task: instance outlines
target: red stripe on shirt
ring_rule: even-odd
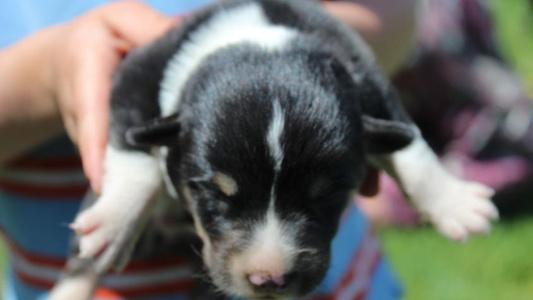
[[[77,155],[72,157],[48,158],[34,158],[28,157],[17,159],[7,164],[7,168],[30,171],[61,171],[78,169],[82,169],[82,164],[81,160]]]
[[[40,184],[30,184],[7,181],[8,180],[0,180],[0,190],[3,192],[16,195],[35,198],[36,201],[65,200],[67,199],[79,201],[86,193],[89,187],[89,183],[70,184],[63,186],[55,186]]]
[[[142,260],[134,260],[130,261],[125,269],[120,273],[130,273],[143,272],[151,270],[166,269],[170,267],[177,267],[182,266],[187,264],[187,259],[182,256],[176,255],[175,256],[162,258]]]

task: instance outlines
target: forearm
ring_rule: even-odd
[[[324,1],[324,5],[327,11],[344,22],[359,33],[369,44],[382,68],[387,74],[392,75],[401,65],[405,60],[411,50],[415,37],[417,21],[417,13],[420,0],[350,0],[348,1]]]
[[[18,154],[49,139],[54,136],[60,134],[63,130],[62,122],[49,87],[49,82],[51,75],[46,72],[51,69],[45,65],[52,63],[44,58],[52,57],[45,52],[53,51],[51,45],[52,36],[57,32],[58,28],[50,28],[28,38],[17,44],[0,51],[0,102],[0,165]]]

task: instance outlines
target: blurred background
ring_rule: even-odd
[[[497,200],[503,215],[489,236],[476,237],[463,244],[452,243],[436,233],[432,228],[415,226],[409,213],[401,219],[383,213],[383,208],[369,207],[370,212],[375,214],[383,243],[389,258],[403,282],[407,300],[466,300],[479,299],[492,300],[507,299],[520,300],[533,299],[533,217],[531,206],[533,199],[533,180],[525,178],[530,174],[517,174],[519,168],[531,168],[531,153],[504,139],[503,145],[497,151],[494,144],[491,156],[478,148],[472,155],[472,145],[467,145],[466,150],[464,141],[457,143],[451,138],[446,139],[445,146],[434,143],[441,152],[467,153],[466,163],[494,160],[496,152],[502,156],[522,159],[523,163],[511,164],[506,167],[502,164],[493,169],[486,165],[477,165],[478,171],[472,177],[494,186],[500,191]],[[408,82],[418,73],[429,74],[429,78],[440,80],[439,85],[433,84],[432,89],[439,89],[441,83],[452,85],[457,90],[484,94],[489,100],[472,100],[472,95],[459,95],[469,101],[478,102],[476,112],[488,106],[493,115],[487,119],[494,121],[482,124],[481,128],[490,128],[496,119],[503,119],[506,113],[499,111],[503,106],[494,102],[503,101],[512,106],[513,99],[523,97],[512,93],[526,93],[526,98],[533,99],[533,0],[488,0],[482,1],[429,0],[434,3],[423,30],[451,30],[443,40],[434,32],[423,32],[422,45],[425,63],[408,71]],[[510,73],[495,67],[479,67],[491,64],[475,63],[479,57],[488,58],[509,68]],[[468,39],[471,44],[461,50],[449,49],[442,53],[442,47],[457,47],[457,39]],[[488,11],[488,16],[482,15],[476,8],[472,11],[472,2],[480,2]],[[448,15],[442,11],[453,5],[459,5],[459,15]],[[528,147],[533,141],[526,133],[516,141]],[[481,92],[475,87],[479,80],[486,80],[490,87]],[[530,117],[532,113],[530,106],[520,104],[520,100],[515,104]],[[448,73],[443,75],[430,71],[437,66]],[[447,109],[446,117],[457,117],[458,112]],[[439,128],[425,129],[443,135]],[[405,74],[400,74],[400,81],[405,81]],[[448,94],[448,87],[438,92]],[[511,182],[519,176],[521,183]],[[509,79],[512,73],[516,75],[516,79]],[[479,135],[483,136],[483,131],[474,131]],[[483,141],[485,147],[491,141]],[[409,93],[416,88],[408,87]],[[448,23],[456,20],[455,26]],[[465,111],[463,106],[457,111]],[[392,205],[396,212],[398,206]],[[460,82],[451,82],[454,78]]]
[[[471,300],[475,299],[496,300],[507,299],[520,300],[533,299],[533,180],[529,177],[533,159],[533,135],[528,138],[528,130],[533,131],[529,121],[525,127],[514,121],[532,117],[531,102],[533,95],[533,0],[430,0],[429,10],[425,14],[418,48],[412,62],[398,76],[395,81],[409,109],[425,134],[436,138],[428,139],[449,167],[464,177],[481,181],[494,187],[499,191],[496,201],[502,212],[502,220],[495,225],[490,235],[474,238],[463,244],[450,242],[430,228],[418,225],[418,220],[401,199],[380,201],[361,200],[360,204],[371,216],[390,260],[404,284],[407,300]],[[402,198],[387,179],[381,181],[389,198]],[[0,268],[5,266],[5,250],[0,243]],[[465,124],[456,129],[451,124]]]

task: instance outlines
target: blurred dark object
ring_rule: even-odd
[[[533,139],[532,104],[520,80],[504,59],[496,43],[490,14],[483,1],[473,0],[427,0],[427,9],[423,15],[416,55],[412,63],[396,76],[394,82],[415,122],[419,125],[425,138],[453,172],[464,178],[482,182],[496,189],[495,201],[499,207],[503,218],[510,218],[520,215],[533,215]]]

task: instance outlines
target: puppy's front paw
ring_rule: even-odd
[[[93,258],[102,253],[102,252],[113,240],[119,232],[120,223],[120,219],[112,209],[107,208],[97,205],[96,205],[81,213],[70,227],[79,235],[79,251],[78,256],[81,258]]]
[[[129,258],[129,256],[138,237],[138,233],[143,224],[142,207],[135,207],[131,208],[117,206],[115,202],[104,201],[106,199],[99,199],[99,202],[79,215],[71,226],[76,232],[79,238],[79,251],[78,256],[81,258],[96,258],[96,268],[98,272],[104,272],[113,267],[120,271]]]
[[[450,178],[448,182],[437,187],[441,191],[438,193],[433,193],[433,199],[428,199],[415,201],[421,215],[434,225],[442,234],[452,240],[459,241],[466,241],[469,236],[478,234],[489,233],[491,226],[491,221],[498,219],[498,211],[490,199],[494,192],[493,190],[479,183],[467,182]]]

